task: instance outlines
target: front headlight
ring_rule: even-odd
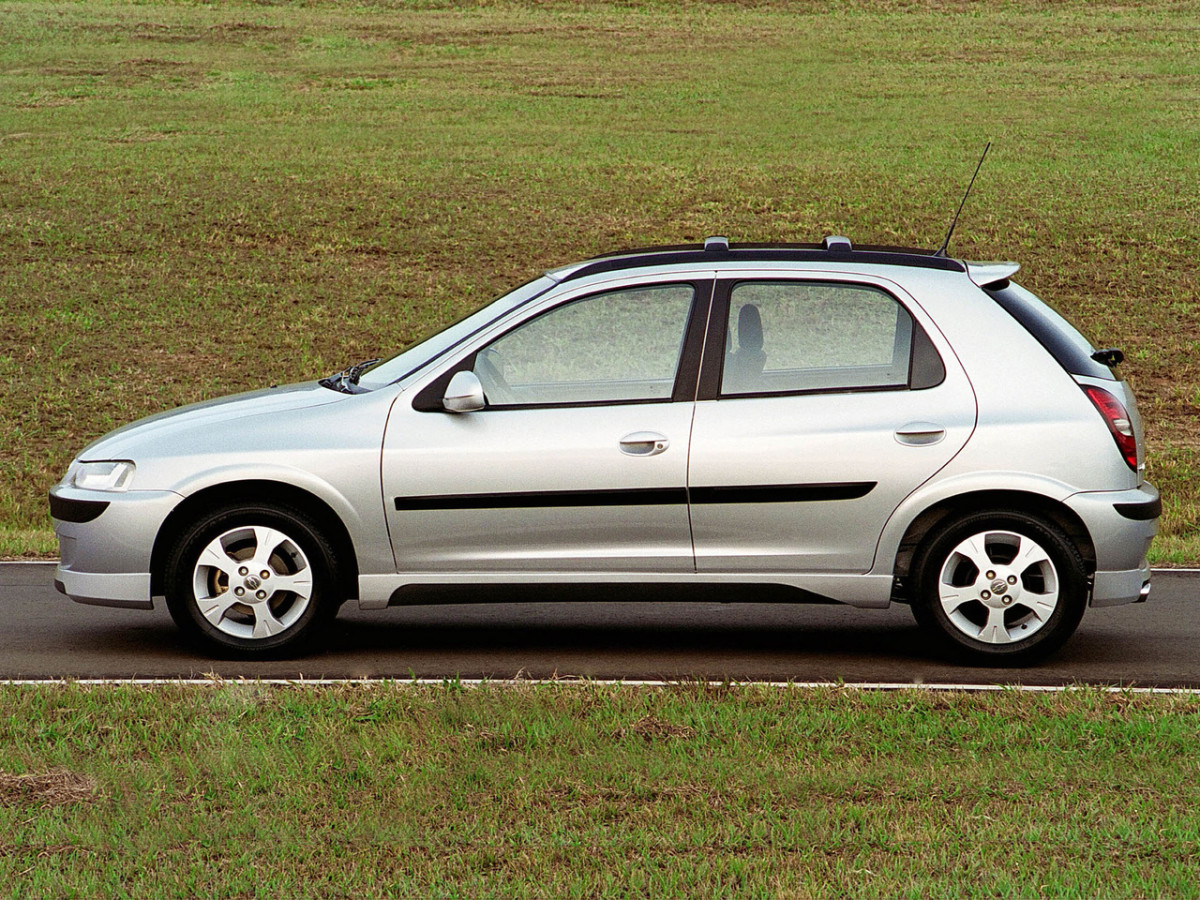
[[[132,461],[101,461],[97,462],[77,462],[73,464],[68,475],[68,482],[78,488],[86,490],[116,492],[127,490],[132,480],[136,467]]]

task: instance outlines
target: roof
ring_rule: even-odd
[[[732,262],[804,262],[905,266],[916,267],[964,273],[968,269],[962,261],[936,255],[933,250],[871,245],[852,247],[846,238],[828,238],[821,244],[771,244],[729,243],[719,238],[709,238],[704,244],[665,246],[623,251],[598,257],[552,270],[546,274],[560,283],[600,273],[652,266],[684,264],[720,264]]]

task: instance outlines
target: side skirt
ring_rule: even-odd
[[[812,597],[806,602],[829,600],[860,608],[886,608],[890,605],[893,582],[892,575],[860,574],[769,575],[705,573],[672,573],[662,574],[596,571],[584,573],[473,573],[469,575],[402,573],[378,575],[359,575],[359,607],[364,610],[381,609],[393,605],[406,605],[404,589],[422,585],[460,588],[469,597],[471,586],[502,587],[520,585],[650,585],[657,584],[683,586],[750,585],[794,588]],[[471,599],[451,600],[444,602],[475,602]]]

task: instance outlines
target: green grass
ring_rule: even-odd
[[[338,3],[0,2],[0,528],[33,535],[28,549],[37,551],[49,526],[44,494],[83,445],[116,425],[178,404],[269,383],[308,379],[393,349],[547,267],[625,246],[693,241],[713,232],[744,240],[814,240],[833,232],[864,242],[937,246],[985,139],[995,142],[951,249],[965,258],[1017,258],[1024,283],[1080,321],[1101,344],[1121,346],[1148,425],[1152,476],[1166,488],[1160,560],[1200,561],[1196,478],[1200,321],[1195,251],[1200,234],[1199,3],[1075,4],[930,0],[840,4],[724,3]]]
[[[1194,760],[1200,703],[1195,697],[1111,696],[1088,689],[1061,695],[898,693],[684,685],[659,689],[572,685],[464,688],[383,685],[319,688],[227,683],[210,687],[0,687],[0,882],[10,896],[457,896],[1096,897],[1193,896],[1199,891],[1200,787]]]
[[[58,553],[57,541],[52,531],[48,529],[22,529],[0,528],[0,560],[39,558],[50,559],[57,557]]]

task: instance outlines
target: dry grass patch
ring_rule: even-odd
[[[57,770],[39,774],[16,775],[0,771],[0,805],[36,808],[54,807],[91,801],[96,798],[97,788],[93,778],[66,770]]]
[[[618,728],[614,733],[614,738],[619,740],[628,736],[643,738],[647,743],[666,739],[689,739],[695,737],[697,731],[689,726],[672,723],[648,714],[627,727]]]

